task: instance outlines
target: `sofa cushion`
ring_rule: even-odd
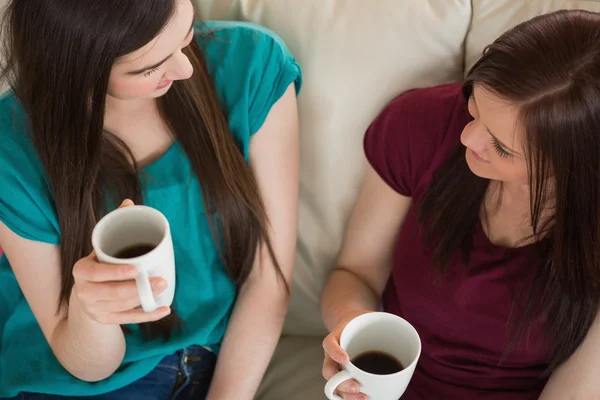
[[[584,9],[600,13],[600,0],[529,0],[525,1],[519,0],[473,0],[473,21],[466,40],[466,74],[469,68],[478,60],[486,46],[490,44],[498,37],[507,30],[522,22],[542,14],[563,9]]]
[[[463,68],[463,43],[470,20],[470,0],[414,0],[399,2],[395,0],[379,0],[375,2],[340,0],[212,0],[196,0],[200,12],[206,18],[237,18],[258,23],[271,29],[281,36],[303,68],[305,82],[299,99],[301,135],[300,222],[298,253],[293,284],[293,297],[285,332],[297,334],[320,334],[324,332],[318,306],[320,292],[341,245],[344,228],[360,184],[364,166],[362,139],[366,128],[384,106],[398,94],[410,88],[434,85],[461,79]]]
[[[323,361],[323,351],[320,338],[312,337],[289,336],[281,338],[276,352],[268,369],[261,386],[255,399],[266,400],[311,400],[326,399],[324,392],[325,381],[321,374],[321,369]]]

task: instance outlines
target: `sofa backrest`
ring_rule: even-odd
[[[502,33],[520,23],[539,15],[562,9],[582,9],[600,12],[600,0],[473,0],[472,23],[466,39],[465,52],[466,67],[465,72],[471,67],[480,56],[485,46],[491,43]]]

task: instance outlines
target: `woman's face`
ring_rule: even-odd
[[[500,99],[491,92],[478,85],[474,85],[473,92],[468,102],[468,108],[470,115],[474,118],[464,129],[461,135],[461,143],[467,147],[466,154],[466,160],[469,167],[474,174],[483,178],[522,185],[528,185],[527,163],[524,154],[524,147],[522,143],[523,133],[517,124],[518,112],[516,106]]]
[[[144,98],[156,98],[165,94],[171,86],[173,81],[189,79],[193,73],[193,68],[188,58],[181,51],[192,42],[194,35],[193,29],[194,15],[194,9],[190,0],[177,0],[177,9],[169,23],[159,35],[145,46],[123,57],[113,66],[109,82],[108,95],[121,100],[130,100]]]

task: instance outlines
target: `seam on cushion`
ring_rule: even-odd
[[[461,80],[464,79],[467,72],[466,70],[467,62],[466,58],[467,56],[467,41],[471,33],[474,22],[475,13],[474,10],[474,0],[470,0],[470,16],[469,21],[465,35],[462,44],[462,71]]]

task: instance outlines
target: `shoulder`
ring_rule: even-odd
[[[197,40],[204,53],[208,69],[212,76],[218,93],[231,118],[243,118],[237,112],[245,112],[250,136],[254,134],[262,125],[272,105],[281,98],[290,84],[295,84],[297,93],[300,89],[302,80],[300,67],[281,38],[267,28],[251,23],[219,21],[208,21],[197,25]]]
[[[464,109],[464,100],[460,83],[449,84],[419,89],[414,89],[401,94],[388,104],[374,122],[375,125],[385,122],[386,127],[390,128],[398,134],[406,136],[427,133],[430,139],[435,136],[442,136],[449,124],[452,117]]]
[[[222,56],[232,56],[241,61],[243,60],[250,63],[255,62],[266,56],[273,56],[278,57],[282,61],[288,60],[293,62],[293,57],[283,40],[275,33],[267,28],[260,25],[248,22],[230,21],[207,21],[196,24],[196,33],[201,45],[207,53],[208,57],[217,56],[218,60],[211,61],[221,61]],[[202,40],[209,38],[208,42]]]
[[[0,162],[5,168],[1,170],[5,172],[9,169],[20,167],[21,170],[27,170],[31,167],[38,167],[40,164],[36,152],[28,134],[26,118],[25,113],[13,92],[6,92],[0,96]]]
[[[24,110],[12,92],[8,92],[0,96],[0,220],[12,231],[20,236],[30,240],[46,242],[55,244],[59,243],[59,230],[53,206],[52,195],[43,166],[33,145],[28,134],[27,121]]]
[[[367,159],[384,180],[397,191],[410,197],[422,178],[438,158],[443,158],[459,144],[459,136],[468,120],[465,103],[460,84],[456,83],[426,88],[411,90],[400,95],[390,102],[370,126],[365,136],[364,146]]]

